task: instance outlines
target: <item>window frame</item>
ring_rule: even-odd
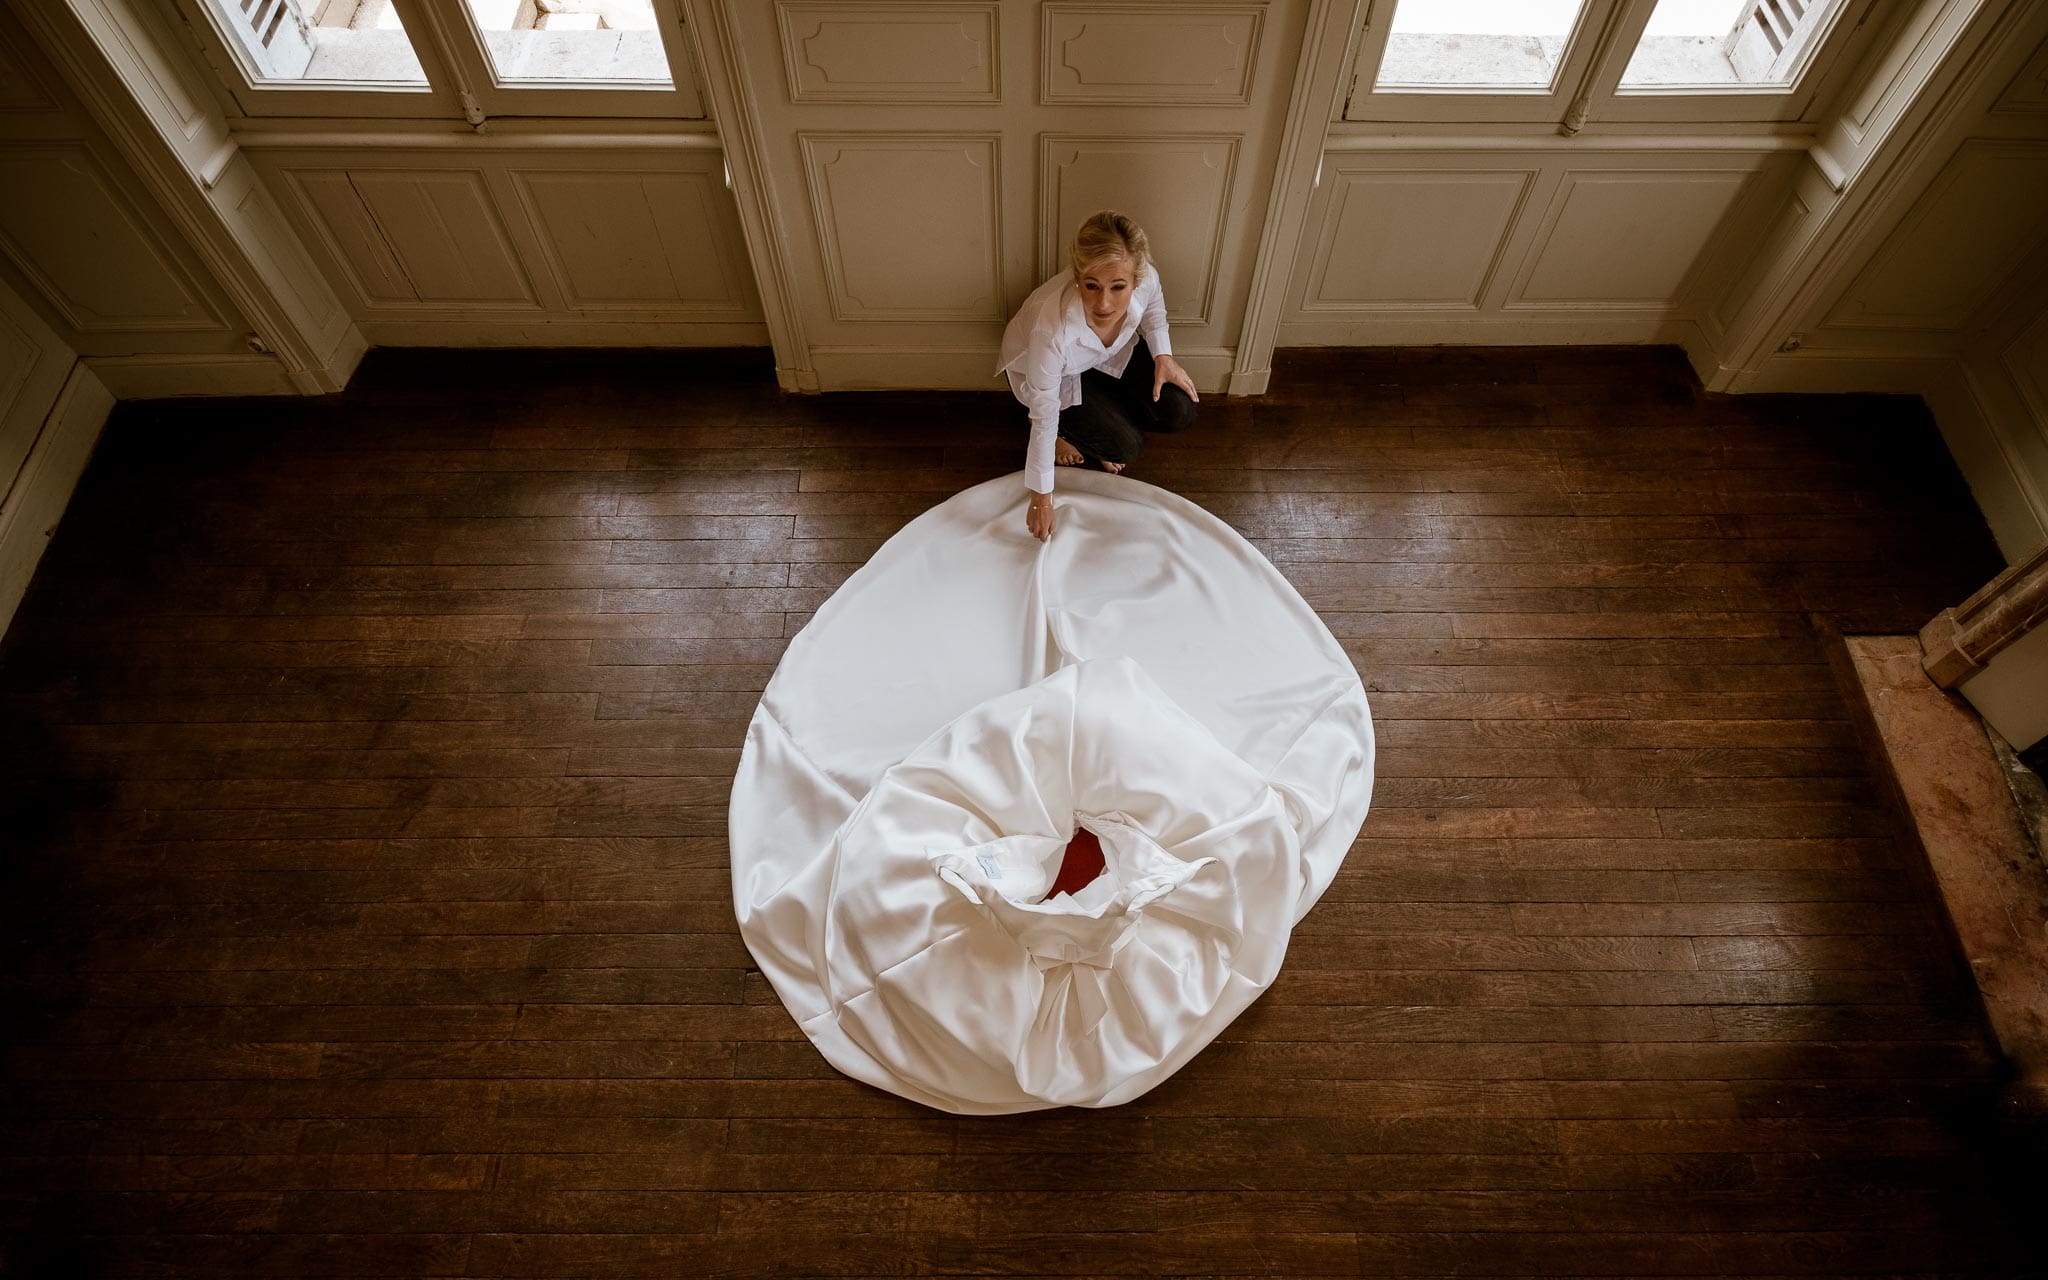
[[[679,0],[651,0],[670,73],[667,86],[582,82],[499,82],[465,0],[391,0],[426,78],[425,83],[263,79],[235,33],[225,29],[210,0],[177,0],[176,10],[216,77],[225,102],[246,118],[377,118],[482,122],[495,117],[705,119],[706,111]]]
[[[1832,84],[1831,73],[1849,62],[1842,55],[1855,34],[1868,26],[1879,0],[1836,0],[1807,41],[1790,83],[1784,86],[1683,87],[1621,88],[1620,81],[1654,10],[1656,0],[1628,0],[1632,7],[1612,51],[1592,83],[1595,118],[1632,122],[1778,122],[1803,120]],[[1845,33],[1842,26],[1853,9],[1861,12]]]
[[[388,117],[418,119],[462,118],[459,92],[435,42],[422,29],[425,19],[420,0],[390,0],[400,15],[408,39],[427,79],[422,83],[262,79],[236,34],[224,28],[210,0],[178,0],[176,7],[227,100],[245,117]],[[232,5],[237,0],[217,0]]]
[[[482,34],[466,0],[420,0],[431,12],[441,44],[485,116],[582,116],[586,117],[704,119],[705,114],[679,0],[651,0],[671,82],[665,86],[603,81],[500,81]]]
[[[1454,123],[1522,123],[1555,121],[1563,116],[1570,99],[1566,94],[1582,83],[1590,71],[1599,37],[1615,7],[1630,0],[1583,0],[1548,88],[1422,87],[1383,91],[1374,88],[1399,0],[1370,0],[1343,119],[1347,122]],[[1374,105],[1368,112],[1358,110],[1366,102]]]
[[[1563,124],[1582,101],[1584,117],[1572,123],[1572,130],[1589,121],[1622,124],[1759,124],[1804,121],[1838,86],[1839,78],[1872,31],[1882,0],[1837,0],[1810,38],[1791,85],[1622,88],[1620,82],[1656,7],[1656,0],[1587,0],[1561,59],[1551,90],[1374,90],[1397,0],[1370,0],[1342,124],[1428,123]]]

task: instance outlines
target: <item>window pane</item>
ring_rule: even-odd
[[[390,0],[208,0],[221,23],[247,54],[257,81],[346,82],[379,85],[426,86],[426,77]]]
[[[1836,0],[1660,0],[1620,82],[1622,89],[1681,88],[1715,89],[1742,86],[1789,86],[1800,68],[1802,56]]]
[[[671,79],[651,0],[466,0],[501,82],[606,82],[614,84],[670,86]]]
[[[1583,0],[1398,0],[1375,88],[1427,87],[1502,88],[1550,88],[1563,51],[1583,4]]]

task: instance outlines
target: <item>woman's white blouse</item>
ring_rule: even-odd
[[[997,373],[1007,374],[1014,394],[1029,410],[1031,428],[1025,467],[1027,486],[1040,493],[1052,491],[1058,413],[1081,402],[1081,374],[1094,368],[1119,378],[1127,367],[1138,335],[1144,338],[1153,357],[1171,354],[1163,295],[1156,269],[1150,269],[1134,289],[1122,328],[1113,341],[1105,345],[1090,327],[1071,272],[1062,272],[1033,291],[1006,328]]]

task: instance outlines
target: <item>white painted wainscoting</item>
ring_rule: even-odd
[[[130,378],[141,363],[214,394],[233,390],[254,371],[260,390],[289,389],[274,360],[248,351],[248,322],[187,238],[172,225],[148,187],[12,13],[0,7],[0,192],[0,276],[35,310],[65,348],[87,358],[116,393],[164,391],[164,377]]]
[[[1279,333],[1280,346],[1326,346],[1458,343],[1686,343],[1781,201],[1804,144],[1769,136],[1682,138],[1390,138],[1365,134],[1336,134],[1327,147]]]
[[[2017,561],[2048,538],[2048,3],[2002,6],[1922,5],[1912,13],[1838,123],[1820,139],[1777,214],[1755,274],[1727,292],[1695,358],[1709,384],[1737,391],[1874,391],[1919,394],[1926,399],[2003,552]],[[1943,65],[1942,91],[1907,103],[1885,89],[1916,62]],[[1739,329],[1753,335],[1749,352],[1723,335]],[[1785,272],[1787,258],[1804,259],[1803,269]]]
[[[348,87],[310,92],[240,83],[189,21],[197,0],[67,0],[0,7],[0,184],[35,197],[0,200],[0,275],[116,395],[316,393],[341,387],[367,345],[772,345],[785,388],[999,387],[988,371],[1010,309],[1059,263],[1073,224],[1097,207],[1123,207],[1150,227],[1183,358],[1204,386],[1260,394],[1275,345],[1681,343],[1711,390],[1894,391],[1925,395],[2009,555],[2048,535],[2048,215],[2048,0],[1847,0],[1804,87],[1760,95],[1626,95],[1615,84],[1651,0],[1591,0],[1554,84],[1533,94],[1382,94],[1367,71],[1386,41],[1387,0],[654,0],[675,83],[655,95],[497,85],[455,28],[456,0],[419,0],[436,90],[410,99]]]
[[[768,336],[717,139],[706,131],[662,132],[624,126],[599,136],[578,132],[407,135],[262,133],[246,136],[243,146],[372,345],[513,346],[767,345]]]
[[[0,633],[5,631],[86,464],[114,400],[104,385],[27,302],[0,282]]]
[[[1336,71],[1303,56],[1320,45],[1321,28],[1308,29],[1311,10],[1348,22],[1351,5],[1299,0],[1165,4],[1102,0],[901,4],[845,0],[690,0],[687,8],[707,65],[706,90],[743,193],[740,208],[768,304],[783,385],[801,390],[933,386],[999,389],[992,372],[1005,322],[1030,290],[1064,266],[1066,246],[1078,222],[1100,208],[1120,208],[1148,227],[1173,323],[1175,352],[1204,387],[1223,387],[1234,367],[1288,139],[1321,121],[1294,109],[1303,65]]]

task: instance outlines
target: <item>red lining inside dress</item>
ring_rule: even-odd
[[[1048,900],[1062,893],[1072,894],[1079,891],[1105,871],[1105,860],[1098,836],[1085,828],[1078,828],[1066,849],[1061,867],[1044,900]]]

